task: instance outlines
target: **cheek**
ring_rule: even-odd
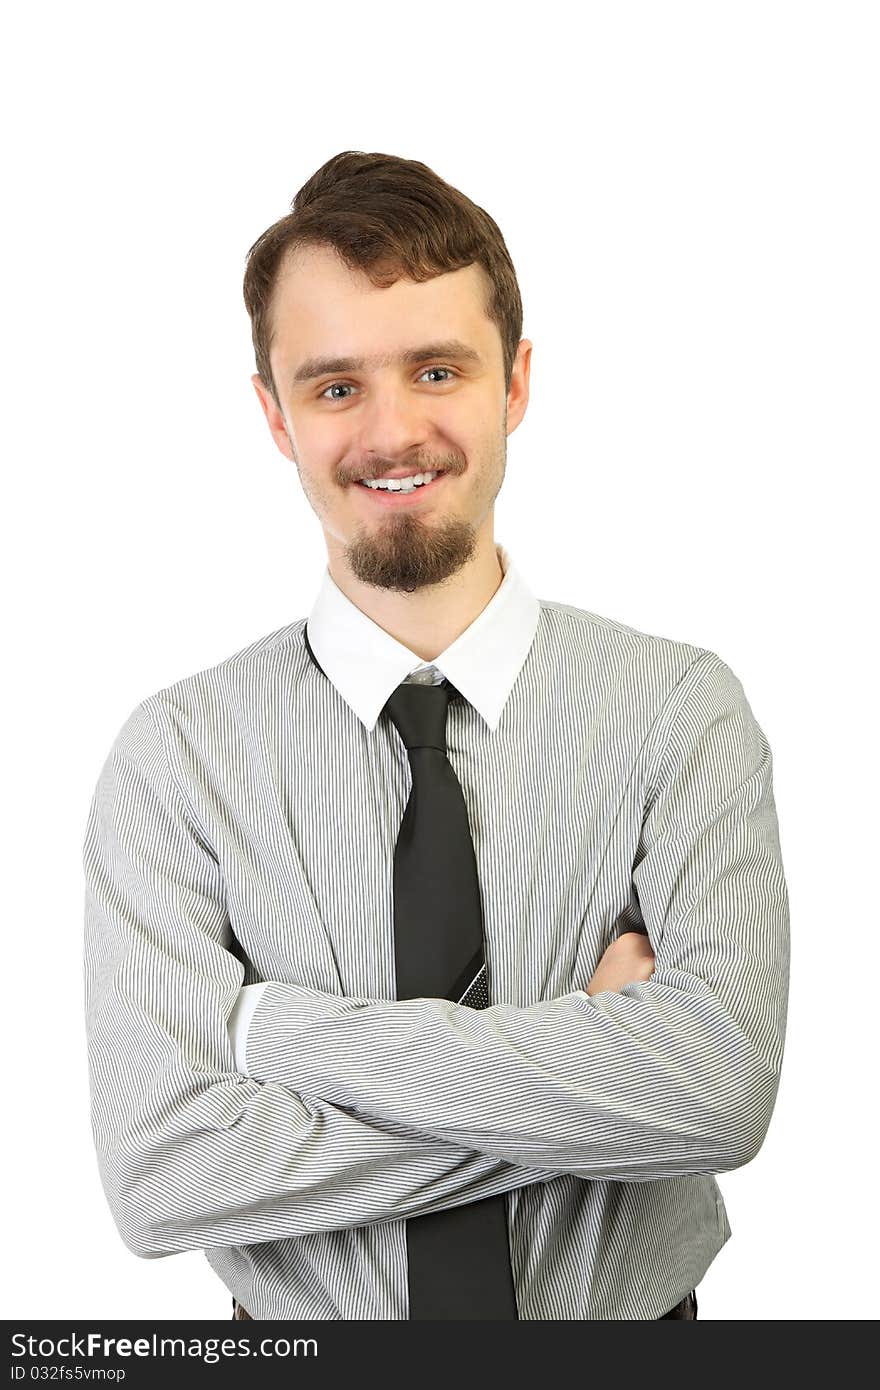
[[[426,437],[431,445],[441,452],[450,452],[469,465],[485,456],[490,447],[490,431],[486,431],[486,419],[475,419],[461,411],[456,416],[451,412],[431,422]]]
[[[299,417],[296,422],[296,434],[303,451],[318,457],[326,456],[333,452],[339,439],[345,438],[347,431],[341,418],[330,415],[319,418],[318,414],[308,413]]]
[[[355,438],[352,431],[340,420],[328,420],[318,421],[302,418],[297,421],[292,438],[298,459],[303,467],[315,481],[326,480],[321,484],[327,492],[331,491],[337,473],[347,457],[353,456],[356,451]]]
[[[462,394],[455,399],[449,398],[443,405],[443,409],[437,411],[434,421],[438,432],[446,434],[461,447],[473,448],[486,433],[486,422],[489,418],[484,404]]]

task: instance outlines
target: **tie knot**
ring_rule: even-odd
[[[433,747],[446,754],[446,720],[449,701],[454,692],[448,681],[444,679],[442,683],[434,685],[424,685],[412,682],[405,682],[399,685],[388,699],[384,708],[397,729],[408,750],[421,747]]]

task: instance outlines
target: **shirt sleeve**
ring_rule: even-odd
[[[237,1073],[227,1024],[242,984],[244,966],[230,948],[233,939],[220,867],[171,772],[152,696],[129,715],[104,762],[89,810],[83,846],[85,879],[84,990],[92,1127],[101,1181],[118,1231],[133,1254],[152,1259],[185,1250],[259,1242],[390,1220],[459,1205],[553,1177],[543,1170],[516,1167],[396,1124],[355,1116],[317,1096],[298,1093],[274,1079],[256,1080]],[[303,1021],[331,1016],[341,1001],[311,999],[303,1004]]]
[[[678,1175],[721,1172],[751,1162],[763,1142],[775,1103],[783,1050],[788,991],[789,916],[772,785],[772,753],[733,671],[712,652],[699,656],[665,702],[647,739],[641,832],[632,869],[633,890],[656,958],[651,979],[589,996],[581,989],[522,1008],[500,1003],[479,1011],[442,999],[338,1000],[338,1013],[308,1024],[299,1010],[302,990],[276,981],[267,985],[251,1021],[247,1045],[249,1072],[305,1089],[357,1114],[395,1122],[498,1158],[588,1178],[638,1182]]]
[[[257,1005],[267,986],[267,981],[246,986],[241,989],[232,1010],[229,1021],[229,1031],[232,1044],[236,1071],[248,1075],[247,1056],[246,1050],[251,1021]],[[573,992],[585,998],[589,997],[586,991],[577,990]]]

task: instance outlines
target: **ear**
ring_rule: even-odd
[[[529,401],[529,379],[532,342],[524,338],[519,343],[512,369],[511,384],[507,399],[507,431],[508,435],[516,428],[524,416]]]
[[[272,438],[283,455],[291,461],[296,462],[291,446],[284,418],[271,392],[259,374],[253,374],[251,380],[267,420]]]

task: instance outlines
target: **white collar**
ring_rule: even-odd
[[[540,605],[513,563],[507,550],[496,542],[496,549],[504,577],[498,589],[474,621],[432,663],[425,662],[374,622],[339,589],[326,566],[318,593],[307,620],[307,639],[323,671],[368,730],[372,731],[387,699],[414,669],[437,668],[481,715],[494,732],[508,696],[531,647],[540,617]]]

